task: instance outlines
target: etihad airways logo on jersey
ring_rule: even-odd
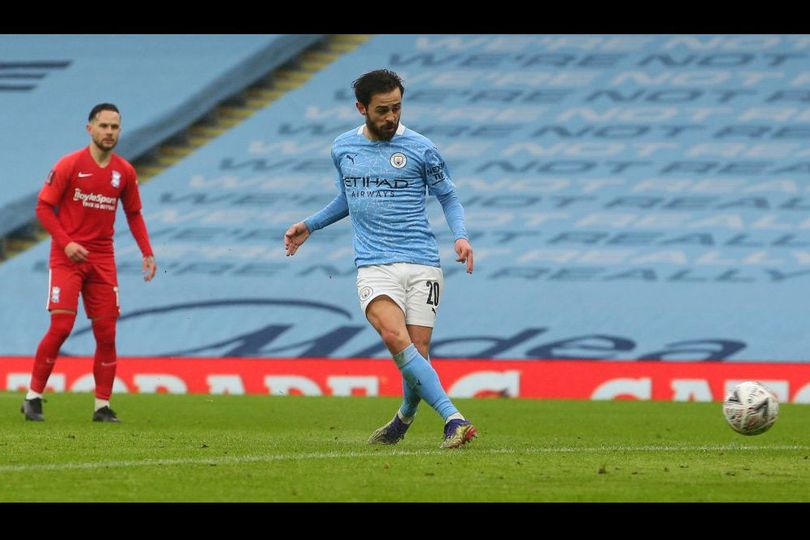
[[[391,180],[383,178],[360,177],[350,176],[345,176],[343,179],[345,187],[350,188],[377,188],[400,189],[404,189],[408,187],[408,180],[398,180],[400,179]]]
[[[404,180],[392,180],[380,178],[345,176],[343,179],[345,187],[351,189],[350,196],[354,198],[388,198],[396,196],[396,190],[404,189],[408,187],[408,181]]]
[[[110,197],[93,193],[84,193],[77,187],[74,192],[73,199],[75,201],[81,201],[84,207],[104,210],[115,211],[118,198],[116,197]]]

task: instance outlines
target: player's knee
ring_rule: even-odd
[[[390,328],[382,327],[379,331],[381,337],[384,343],[388,346],[398,346],[409,341],[410,339],[407,333],[404,329],[396,328]]]
[[[55,313],[51,315],[51,324],[48,332],[55,337],[63,341],[69,336],[73,328],[76,317],[76,313],[65,313]]]
[[[101,318],[92,320],[92,327],[95,338],[98,345],[114,345],[116,336],[116,319],[110,318]]]

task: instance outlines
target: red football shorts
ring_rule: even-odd
[[[120,313],[117,280],[117,272],[113,256],[96,257],[91,256],[90,261],[83,263],[73,263],[69,261],[51,263],[49,274],[49,295],[47,307],[49,311],[61,309],[77,312],[79,294],[81,294],[85,309],[88,318],[113,317],[118,317]]]

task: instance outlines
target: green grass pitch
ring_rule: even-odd
[[[779,420],[769,432],[752,438],[738,435],[725,424],[719,403],[613,402],[493,399],[456,399],[455,404],[479,428],[479,437],[461,450],[441,450],[442,422],[424,403],[407,437],[394,447],[369,446],[365,441],[372,431],[390,419],[399,404],[398,398],[366,398],[121,394],[113,396],[112,405],[124,423],[119,425],[91,423],[93,395],[65,393],[46,395],[44,423],[26,422],[18,410],[23,393],[0,393],[0,502],[12,501],[283,502],[420,501],[486,502],[785,501],[810,502],[810,406],[781,403]]]

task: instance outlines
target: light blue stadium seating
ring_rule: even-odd
[[[284,256],[281,235],[290,224],[311,214],[333,199],[335,172],[328,154],[333,137],[363,122],[355,108],[350,82],[365,71],[388,66],[405,78],[403,123],[431,138],[446,158],[466,212],[476,256],[476,272],[470,277],[454,259],[451,237],[435,199],[427,207],[441,246],[446,279],[432,351],[433,357],[660,359],[666,360],[807,361],[810,339],[805,323],[810,286],[810,183],[807,36],[496,36],[396,36],[377,36],[316,74],[313,78],[142,187],[145,215],[160,267],[156,281],[145,285],[139,277],[140,257],[122,216],[118,220],[117,246],[123,314],[118,333],[120,355],[388,357],[358,308],[349,224],[346,220],[314,234],[292,259]],[[144,87],[102,92],[104,81],[120,82],[127,75],[120,57],[105,75],[67,80],[68,71],[86,73],[79,59],[68,70],[52,69],[37,85],[54,97],[62,88],[73,109],[41,102],[26,142],[16,128],[1,130],[5,155],[29,156],[13,166],[33,187],[59,152],[82,144],[85,106],[102,98],[123,103],[125,129],[170,132],[180,109],[191,109],[202,84],[197,71],[164,73],[154,83],[177,97],[174,102],[143,96]],[[48,247],[47,242],[0,266],[0,282],[7,309],[0,311],[0,354],[31,354],[44,330]],[[71,354],[90,354],[94,341],[82,317],[64,349]],[[157,53],[147,47],[129,60],[147,70]],[[67,57],[50,52],[13,58],[60,60]],[[75,117],[51,132],[54,114]],[[208,68],[207,54],[200,54],[195,65]],[[258,51],[264,41],[243,36]]]

